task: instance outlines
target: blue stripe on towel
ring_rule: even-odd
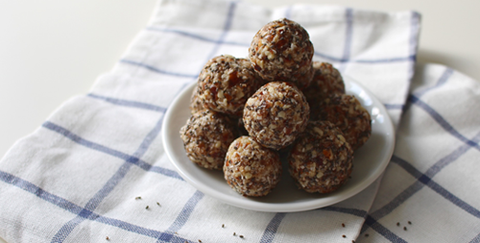
[[[402,110],[404,109],[404,105],[402,104],[383,104],[387,110]]]
[[[126,159],[124,163],[114,174],[106,183],[88,202],[84,208],[90,211],[94,211],[98,206],[122,180],[128,172],[132,164],[138,162],[140,157],[146,152],[148,148],[159,133],[163,120],[163,115],[157,122],[151,131],[147,135],[144,139],[141,144],[137,149],[133,156]],[[63,242],[68,236],[76,227],[87,218],[83,215],[79,214],[77,216],[62,226],[60,230],[56,233],[51,242]],[[50,125],[54,123],[47,123]]]
[[[261,240],[260,238],[260,243],[268,243],[273,242],[274,239],[279,226],[286,215],[285,213],[277,213],[270,221],[265,230],[263,234]]]
[[[479,243],[480,241],[480,232],[476,237],[472,239],[469,243]]]
[[[246,47],[250,46],[250,43],[246,43],[231,41],[225,41],[220,39],[220,40],[207,37],[197,34],[191,33],[187,31],[177,29],[169,28],[160,28],[151,26],[146,28],[146,30],[157,32],[175,33],[176,34],[190,38],[206,42],[209,42],[217,44],[229,45],[238,46],[242,46]]]
[[[353,9],[351,8],[346,8],[345,13],[346,24],[345,35],[344,45],[342,57],[341,61],[342,60],[350,60],[351,56],[351,52],[353,35]],[[349,62],[341,62],[339,69],[341,72],[345,71],[347,63]]]
[[[71,213],[75,214],[79,214],[83,209],[83,208],[63,198],[48,192],[39,187],[34,184],[23,179],[13,175],[6,172],[0,171],[0,180],[4,182],[15,186],[25,191],[33,194],[38,197],[59,207]]]
[[[454,162],[472,148],[471,144],[464,144],[442,158],[430,167],[424,174],[418,170],[405,160],[395,155],[392,156],[392,162],[398,165],[410,174],[417,179],[415,182],[400,193],[392,200],[381,208],[372,213],[368,216],[369,220],[364,225],[361,232],[364,232],[369,226],[388,239],[390,233],[387,234],[383,231],[377,231],[381,229],[377,221],[388,215],[419,191],[426,186],[427,186],[440,195],[462,209],[475,217],[480,218],[480,211],[470,205],[448,191],[437,183],[431,179],[444,168]],[[470,141],[478,145],[480,141],[480,132]],[[445,81],[441,81],[437,83],[442,83]]]
[[[328,207],[317,209],[319,210],[337,212],[353,215],[358,217],[365,218],[367,214],[368,213],[364,210],[357,209],[353,208],[347,208],[335,206],[328,206]]]
[[[392,242],[399,243],[405,243],[408,241],[406,241],[400,237],[395,234],[387,228],[382,225],[370,216],[367,216],[365,222],[364,226],[367,225],[383,236],[387,239]]]
[[[443,85],[447,82],[454,72],[452,69],[448,68],[446,68],[444,72],[443,72],[441,76],[437,81],[437,83],[433,86],[426,88],[416,92],[414,92],[414,94],[418,99],[426,93]]]
[[[419,39],[418,36],[420,25],[420,15],[418,12],[412,11],[412,13],[410,21],[410,30],[409,51],[409,55],[411,58],[412,63],[416,63],[417,56],[418,42]],[[408,71],[408,77],[409,81],[412,81],[414,76],[415,70],[415,65],[410,65]]]
[[[451,153],[441,159],[429,168],[425,174],[424,174],[415,168],[407,161],[397,156],[392,156],[392,162],[398,165],[410,174],[417,180],[394,198],[394,199],[379,209],[368,216],[369,219],[362,229],[362,233],[369,227],[376,229],[372,226],[379,224],[377,221],[390,214],[393,210],[397,208],[419,191],[426,186],[427,186],[452,203],[465,211],[475,217],[480,218],[480,211],[459,198],[432,180],[432,178],[444,168],[454,162],[472,148],[472,146],[464,144]],[[472,140],[478,144],[480,140],[480,133]],[[387,237],[383,232],[377,231],[379,233]]]
[[[214,57],[225,39],[226,36],[231,28],[232,22],[233,22],[234,14],[237,4],[235,1],[231,1],[233,2],[230,2],[227,14],[225,23],[224,24],[223,30],[219,38],[215,43],[215,45],[208,56],[207,60],[208,60]]]
[[[419,179],[420,178],[424,177],[423,181],[418,180],[416,181],[399,194],[391,201],[385,205],[381,208],[370,214],[370,216],[377,220],[391,213],[395,209],[402,204],[411,197],[426,185],[422,182],[427,182],[427,178],[432,178],[438,173],[445,167],[450,164],[454,162],[460,157],[466,153],[472,147],[464,144],[449,154],[442,158],[437,162],[430,167],[424,175],[410,164],[406,161],[397,156],[392,156],[392,162],[400,166],[415,178]],[[480,139],[480,133],[477,137],[477,139]]]
[[[158,242],[168,242],[172,241],[172,238],[176,237],[175,232],[179,230],[185,225],[189,218],[191,214],[200,200],[204,197],[203,193],[199,191],[196,191],[192,196],[186,203],[180,213],[175,220],[170,226],[167,230],[165,234],[160,235],[158,238]]]
[[[103,100],[110,103],[121,106],[138,108],[155,111],[163,113],[166,112],[167,108],[150,104],[142,102],[135,101],[122,99],[108,97],[91,93],[90,93],[86,96],[93,98]]]
[[[424,102],[414,95],[410,95],[409,97],[409,101],[421,108],[425,111],[444,129],[449,133],[461,141],[471,146],[480,151],[480,147],[478,143],[476,143],[473,141],[468,139],[457,131],[453,126],[436,111],[426,103]]]
[[[426,176],[423,176],[419,178],[419,182],[420,181],[429,187],[443,197],[452,203],[465,211],[475,217],[480,219],[480,211],[474,207],[459,198],[452,193],[447,190],[443,187]]]
[[[142,235],[153,238],[157,238],[163,234],[169,234],[162,232],[153,230],[135,225],[116,219],[105,217],[97,214],[91,211],[89,211],[67,200],[56,195],[46,191],[39,187],[27,181],[6,172],[0,171],[0,181],[4,182],[17,187],[36,196],[41,199],[46,201],[56,206],[69,212],[91,220],[115,227]],[[183,241],[184,243],[185,239],[178,238]]]
[[[198,76],[198,74],[188,74],[172,72],[160,69],[153,66],[138,62],[137,62],[130,60],[125,59],[121,59],[120,61],[121,63],[130,64],[135,66],[139,66],[147,69],[156,73],[160,73],[161,74],[175,76],[179,77],[192,78],[197,78]]]
[[[108,154],[115,157],[119,158],[133,164],[146,171],[150,171],[168,176],[176,179],[183,180],[178,174],[178,173],[172,170],[156,166],[153,166],[142,160],[134,156],[129,155],[121,152],[93,142],[86,140],[62,127],[51,122],[47,121],[42,125],[43,127],[58,133],[66,137],[79,144],[91,149]]]

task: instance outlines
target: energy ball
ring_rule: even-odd
[[[332,122],[334,125],[338,126],[343,133],[347,141],[355,151],[367,142],[371,134],[371,117],[368,112],[353,95],[341,94],[334,94],[325,100],[325,104],[320,115],[321,120],[326,120]]]
[[[253,69],[249,60],[242,58],[238,58],[228,55],[222,55],[210,59],[204,66],[199,75],[197,87],[198,98],[202,100],[206,108],[233,116],[241,117],[243,108],[246,101],[263,83],[263,82]]]
[[[296,22],[284,18],[282,19],[270,22],[260,29],[253,38],[249,50],[249,58],[255,70],[265,81],[281,81],[292,82],[298,86],[301,90],[309,86],[311,80],[313,75],[312,60],[314,49],[306,30]]]
[[[308,122],[310,111],[309,106],[304,95],[295,85],[285,82],[270,82],[260,88],[248,99],[243,112],[243,121],[248,134],[263,146],[277,150],[279,150],[293,143],[299,134],[303,132]]]
[[[313,66],[314,74],[311,83],[309,87],[303,91],[311,108],[311,112],[310,119],[314,120],[318,120],[319,116],[319,111],[324,104],[325,99],[332,94],[345,94],[345,85],[342,77],[339,71],[335,68],[330,63],[314,61],[312,65]]]
[[[194,114],[201,111],[206,109],[202,100],[198,98],[197,86],[195,86],[190,99],[190,103],[189,108],[191,112],[191,114]]]
[[[280,180],[282,171],[282,167],[280,158],[277,152],[269,149],[262,146],[249,136],[241,136],[233,141],[230,146],[226,155],[225,162],[223,169],[225,179],[230,186],[241,195],[246,196],[255,197],[264,196],[270,193],[276,186]]]
[[[347,181],[352,171],[353,151],[340,130],[333,124],[327,121],[310,121],[305,132],[295,143],[288,158],[289,166],[289,171],[294,180],[299,188],[311,193],[328,193],[336,190]]]
[[[191,161],[200,166],[207,169],[214,169],[221,170],[223,166],[225,155],[231,142],[236,138],[236,129],[225,115],[209,110],[203,110],[192,115],[187,121],[186,125],[183,126],[180,131],[180,136],[183,141],[185,150],[188,157]]]

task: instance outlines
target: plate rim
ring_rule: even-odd
[[[186,95],[190,98],[192,92],[196,82],[191,83],[181,90],[173,100],[164,115],[161,133],[161,137],[164,149],[168,158],[182,178],[189,184],[201,192],[225,203],[234,206],[250,210],[265,212],[299,212],[326,207],[345,200],[361,192],[369,186],[382,175],[389,163],[393,154],[395,146],[395,129],[392,121],[385,106],[377,99],[375,95],[361,84],[348,76],[343,76],[345,88],[357,85],[361,90],[365,92],[375,105],[385,117],[384,123],[389,133],[386,137],[390,138],[388,142],[391,144],[386,152],[385,161],[379,164],[381,165],[376,167],[373,175],[363,180],[355,186],[349,188],[341,194],[335,195],[331,197],[322,198],[310,201],[291,203],[280,203],[274,204],[265,202],[250,200],[245,202],[224,194],[205,184],[199,183],[176,162],[176,156],[173,151],[173,146],[168,139],[168,132],[169,122],[173,116],[177,106],[179,106],[180,100]],[[322,204],[317,202],[327,201]]]

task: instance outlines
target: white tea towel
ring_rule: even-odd
[[[161,0],[146,29],[139,33],[112,71],[100,77],[88,94],[72,98],[63,104],[32,134],[16,143],[0,162],[0,236],[8,242],[346,242],[358,241],[465,242],[480,240],[478,193],[480,182],[474,175],[478,168],[478,96],[480,89],[477,83],[449,69],[433,66],[414,68],[421,17],[415,12],[386,13],[340,7],[296,5],[273,10],[237,1],[205,0]],[[196,81],[197,75],[207,60],[223,53],[245,58],[252,37],[266,22],[286,16],[307,28],[315,48],[314,59],[333,63],[340,71],[361,83],[371,91],[384,103],[398,130],[397,148],[383,179],[346,201],[321,209],[295,213],[265,213],[236,208],[199,192],[180,177],[165,154],[159,134],[165,112],[172,100],[186,85]]]

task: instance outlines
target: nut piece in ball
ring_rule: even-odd
[[[206,108],[233,116],[241,117],[243,108],[246,101],[263,83],[261,79],[255,72],[251,66],[250,61],[244,58],[238,58],[228,55],[222,55],[210,59],[205,65],[199,74],[197,87],[198,97]]]
[[[311,113],[309,118],[312,120],[318,120],[319,116],[319,111],[324,104],[325,99],[329,96],[333,94],[345,94],[345,85],[342,77],[339,71],[329,63],[324,62],[320,62],[314,61],[313,63],[314,75],[311,83],[309,87],[303,91],[310,106]]]
[[[289,171],[294,180],[299,188],[311,193],[327,193],[335,191],[346,182],[352,171],[353,151],[343,136],[343,133],[334,125],[327,121],[310,121],[305,132],[295,143],[288,158],[289,162]]]
[[[253,96],[249,98],[245,106],[243,114],[243,121],[248,134],[263,146],[277,150],[281,149],[293,143],[299,134],[304,131],[308,121],[310,112],[309,106],[304,95],[295,85],[285,82],[270,82],[258,89]]]
[[[300,25],[293,21],[284,18],[268,23],[257,32],[253,39],[249,48],[249,57],[254,68],[263,79],[267,81],[281,81],[292,82],[302,90],[309,85],[313,75],[312,62],[314,51],[313,45],[310,40],[307,31]]]
[[[180,132],[180,136],[183,141],[187,156],[191,161],[204,168],[221,170],[223,166],[225,155],[231,142],[235,139],[236,128],[231,123],[229,119],[225,115],[209,110],[203,110],[192,115],[187,121],[186,125],[181,128]]]
[[[334,94],[325,100],[325,104],[323,108],[320,112],[320,116],[321,120],[326,120],[331,122],[335,125],[338,126],[343,133],[347,141],[355,151],[367,142],[371,134],[371,117],[368,112],[353,95],[341,94]]]
[[[225,162],[223,169],[225,179],[230,186],[241,195],[246,196],[255,197],[264,196],[270,193],[276,186],[279,182],[281,177],[282,169],[280,158],[277,152],[269,149],[262,146],[249,136],[241,136],[233,141],[230,146],[226,155]]]

